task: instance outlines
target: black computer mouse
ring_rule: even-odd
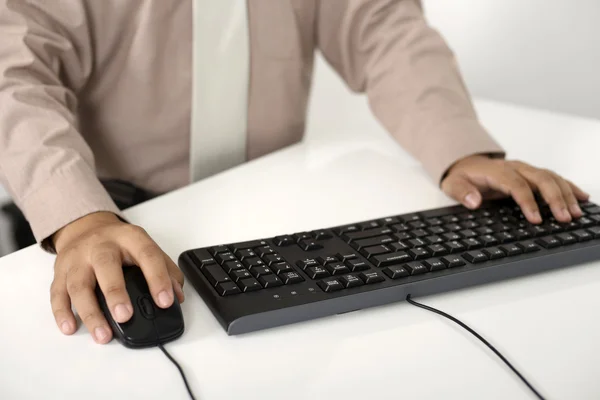
[[[151,295],[145,278],[140,268],[136,266],[124,266],[123,270],[126,286],[134,311],[132,317],[126,323],[119,323],[114,320],[109,309],[103,294],[97,285],[96,294],[101,308],[112,329],[115,338],[127,348],[143,348],[156,346],[179,338],[184,333],[184,321],[180,305],[176,297],[172,306],[166,309],[162,309],[155,304]]]

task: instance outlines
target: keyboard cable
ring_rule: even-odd
[[[158,346],[161,350],[172,363],[176,366],[180,373],[183,380],[188,393],[191,400],[196,400],[187,380],[187,379],[183,370],[179,364],[167,351],[164,347],[162,343],[159,343]]]
[[[454,322],[469,332],[482,342],[502,360],[540,400],[546,400],[533,386],[500,352],[484,338],[466,324],[454,317],[440,310],[412,300],[410,293],[406,298],[407,302],[415,306],[432,312],[442,316]]]

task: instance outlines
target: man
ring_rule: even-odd
[[[420,161],[433,179],[447,194],[471,209],[479,207],[483,196],[502,194],[513,196],[531,223],[542,222],[533,194],[538,191],[549,204],[556,219],[565,222],[582,215],[576,201],[588,199],[584,192],[554,173],[519,162],[505,160],[503,151],[480,125],[449,49],[436,32],[427,26],[419,0],[247,0],[207,0],[156,1],[146,0],[0,0],[0,166],[4,183],[30,223],[36,238],[48,251],[56,251],[55,276],[51,286],[51,306],[60,331],[71,335],[77,328],[72,305],[97,343],[108,343],[112,333],[95,300],[94,287],[98,283],[117,322],[129,320],[133,309],[124,287],[121,263],[135,263],[142,268],[157,305],[168,308],[176,295],[183,302],[183,275],[173,262],[141,228],[124,223],[114,202],[98,179],[122,179],[154,193],[165,193],[195,180],[301,140],[310,84],[314,51],[319,49],[352,90],[367,93],[373,112],[396,140]],[[223,43],[243,43],[245,32],[249,41],[248,71],[244,96],[231,96],[214,105],[210,83],[219,80],[204,73],[230,68],[242,76],[245,68],[206,56],[211,54],[211,27],[218,28],[234,22],[248,29],[225,29]],[[222,119],[212,127],[223,135],[203,128],[204,119],[190,126],[190,114],[213,118],[230,101],[238,105],[245,100],[244,118],[232,114],[231,119],[244,122],[235,129],[219,131],[230,122]],[[227,20],[226,4],[237,13],[236,19]]]

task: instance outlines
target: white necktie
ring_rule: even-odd
[[[193,75],[190,150],[190,180],[194,182],[240,164],[246,161],[247,113],[248,107],[249,68],[249,42],[247,0],[193,0]]]

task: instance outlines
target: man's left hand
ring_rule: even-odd
[[[483,199],[511,196],[521,208],[528,221],[535,224],[541,223],[542,219],[533,192],[538,192],[550,208],[557,221],[562,222],[569,222],[574,218],[578,218],[583,215],[577,201],[587,201],[590,196],[574,184],[550,170],[537,168],[522,162],[491,158],[477,155],[464,158],[453,165],[449,170],[441,185],[444,192],[470,209],[475,209],[479,207]]]

